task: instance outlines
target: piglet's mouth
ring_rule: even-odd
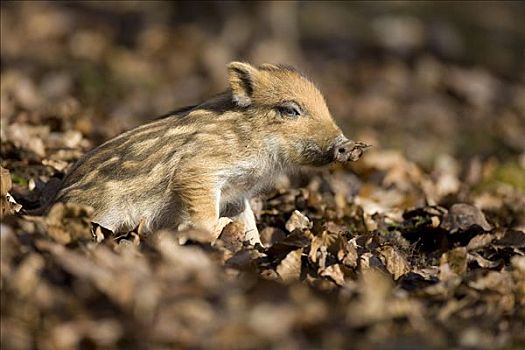
[[[335,161],[340,162],[356,161],[361,158],[365,151],[372,147],[372,146],[362,142],[356,142],[349,140],[344,143],[336,147]]]

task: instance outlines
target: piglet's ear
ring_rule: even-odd
[[[242,107],[249,106],[252,102],[252,97],[257,76],[260,73],[258,69],[247,63],[239,62],[232,62],[228,64],[229,81],[232,92],[233,100],[236,104]]]

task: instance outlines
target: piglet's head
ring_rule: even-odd
[[[310,81],[291,67],[265,64],[257,68],[249,64],[240,62],[233,62],[228,65],[229,79],[233,102],[243,111],[244,117],[252,118],[257,131],[264,135],[270,148],[274,151],[279,158],[292,165],[312,165],[316,166],[325,165],[335,161],[343,162],[356,160],[361,156],[366,145],[352,141],[345,137],[340,129],[333,120],[323,96],[316,86]]]

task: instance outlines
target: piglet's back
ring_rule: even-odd
[[[159,119],[126,132],[110,140],[89,152],[83,157],[73,167],[64,179],[55,201],[67,201],[92,206],[96,209],[105,206],[108,200],[118,198],[136,201],[145,196],[154,196],[156,192],[165,190],[171,177],[170,172],[187,159],[195,145],[198,132],[197,127],[199,123],[194,120],[199,118],[199,113],[194,113],[190,117],[187,110],[183,115],[176,114]]]

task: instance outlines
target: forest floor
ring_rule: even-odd
[[[284,183],[254,204],[264,246],[256,248],[243,244],[242,227],[234,223],[225,227],[219,240],[212,245],[208,234],[192,231],[179,233],[163,231],[144,236],[134,231],[121,237],[105,237],[97,230],[99,244],[92,239],[88,208],[58,204],[44,218],[15,215],[20,206],[37,207],[45,191],[44,181],[63,173],[82,153],[83,135],[65,122],[60,131],[50,132],[49,121],[23,117],[7,126],[7,139],[2,141],[2,204],[1,249],[2,341],[6,348],[25,349],[35,344],[44,349],[73,349],[77,346],[159,348],[170,345],[187,347],[253,348],[270,346],[280,348],[341,348],[351,343],[360,348],[422,346],[442,348],[454,345],[479,348],[517,347],[525,345],[525,198],[522,191],[507,182],[523,170],[501,169],[490,163],[473,163],[465,180],[460,180],[456,162],[451,156],[442,158],[437,169],[429,174],[393,150],[371,150],[350,167],[303,174],[301,181]]]

